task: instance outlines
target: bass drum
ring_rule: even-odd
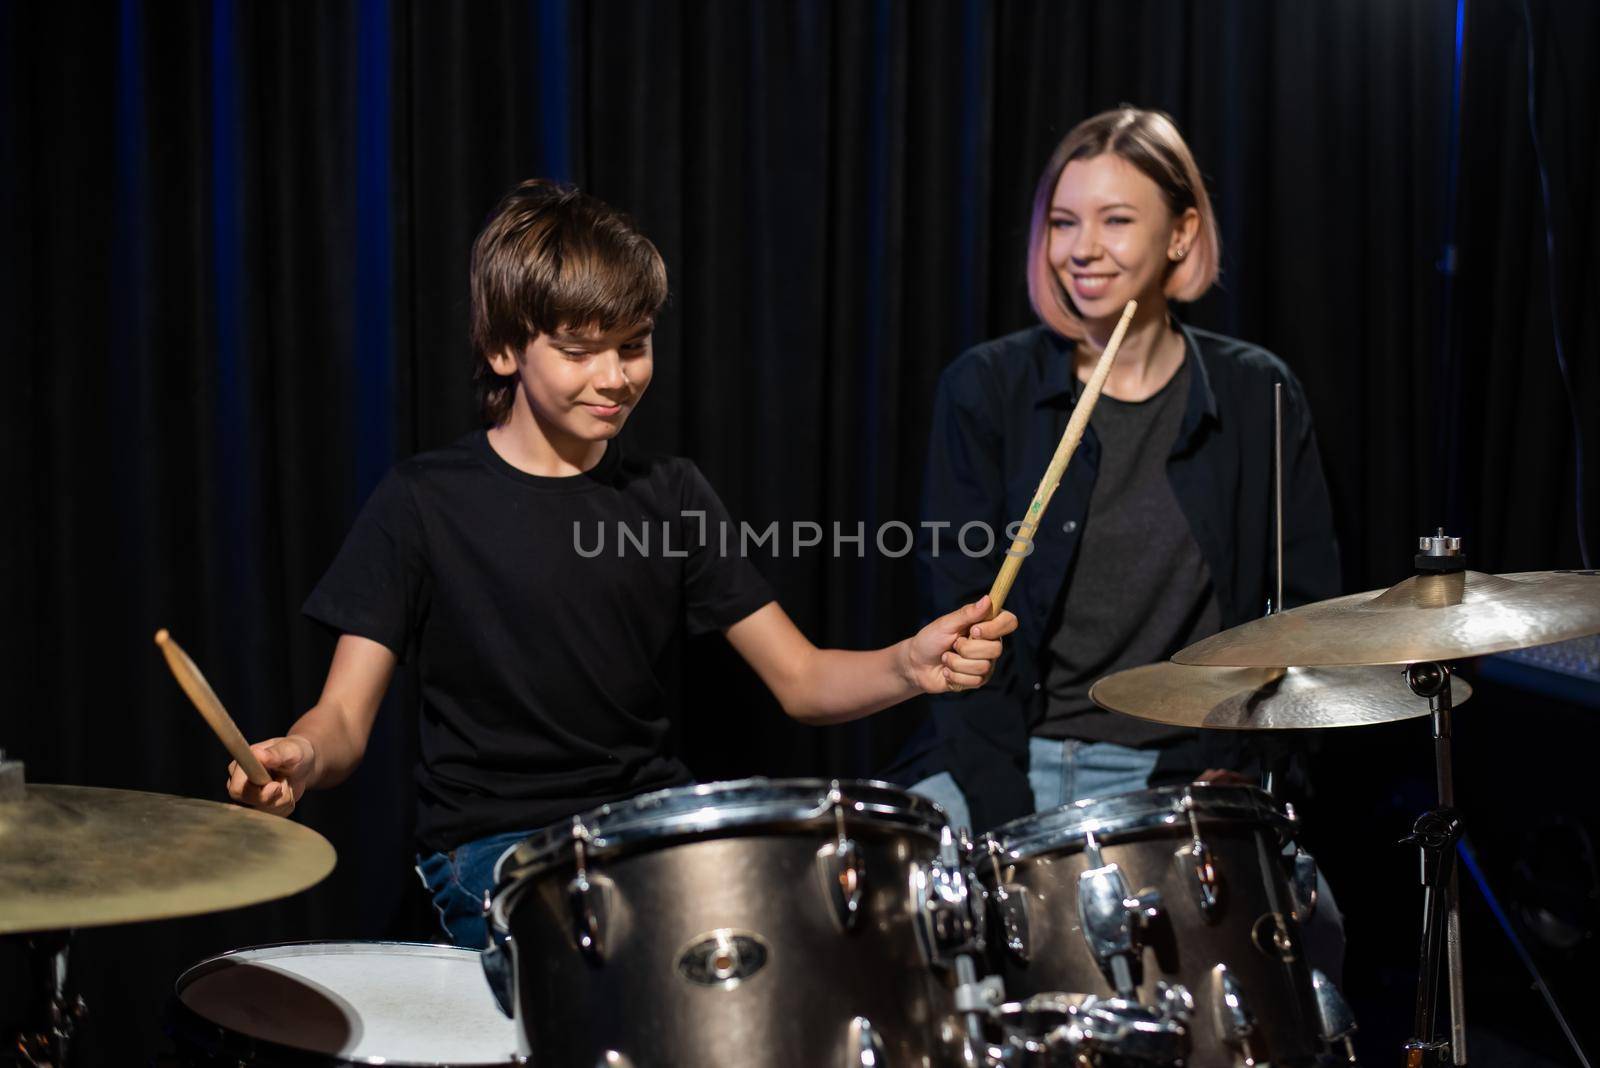
[[[494,954],[510,955],[508,1002],[516,1017],[520,1048],[540,1068],[694,1065],[700,1068],[818,1068],[822,1066],[919,1066],[945,1063],[941,1037],[953,1010],[953,982],[938,964],[927,917],[934,914],[943,813],[934,803],[879,782],[753,779],[668,790],[606,806],[527,839],[500,860],[490,917],[496,949],[485,966],[495,974]]]

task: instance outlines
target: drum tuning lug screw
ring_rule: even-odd
[[[1357,1063],[1352,1037],[1357,1029],[1357,1024],[1348,1004],[1332,981],[1320,969],[1312,969],[1312,985],[1318,1011],[1321,1036],[1330,1048],[1341,1047],[1348,1063],[1353,1065]]]
[[[816,860],[825,895],[831,905],[834,918],[842,930],[850,930],[855,927],[864,897],[865,885],[865,867],[856,842],[848,836],[845,813],[846,805],[840,783],[835,779],[830,785],[826,803],[832,812],[835,826],[835,840],[817,849]]]
[[[593,964],[602,963],[604,955],[604,931],[606,912],[603,886],[588,876],[588,849],[592,842],[591,833],[580,817],[574,817],[572,832],[574,852],[575,874],[567,885],[567,898],[573,924],[573,939],[580,952]]]
[[[1247,1066],[1257,1063],[1251,1046],[1256,1026],[1255,1015],[1249,1006],[1238,983],[1225,964],[1219,963],[1212,970],[1213,988],[1211,993],[1214,1024],[1221,1039],[1237,1051]]]
[[[1222,892],[1222,879],[1214,860],[1211,848],[1202,838],[1193,797],[1186,793],[1180,805],[1188,821],[1191,837],[1190,842],[1176,851],[1175,857],[1188,876],[1195,903],[1203,919],[1209,922],[1217,921]]]

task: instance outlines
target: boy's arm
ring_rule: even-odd
[[[296,721],[286,736],[257,743],[250,747],[274,779],[264,787],[252,786],[236,762],[229,764],[228,794],[235,800],[276,815],[288,816],[307,790],[338,785],[352,772],[362,759],[380,703],[396,667],[396,656],[386,645],[348,633],[339,638],[319,702]]]
[[[859,718],[923,693],[940,693],[983,686],[1002,650],[1001,638],[1014,630],[1018,622],[1009,610],[984,623],[989,601],[985,597],[937,619],[910,638],[883,649],[868,651],[818,649],[805,637],[776,602],[771,602],[726,630],[727,639],[769,687],[790,717],[812,724],[837,723]]]

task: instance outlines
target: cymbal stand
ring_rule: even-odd
[[[1273,460],[1274,490],[1275,598],[1268,598],[1264,617],[1284,611],[1283,486],[1282,434],[1282,410],[1283,382],[1275,382],[1273,402],[1274,414],[1274,455]],[[1260,756],[1262,770],[1261,787],[1267,794],[1276,796],[1286,780],[1289,758],[1282,754],[1263,752]]]
[[[71,932],[63,930],[24,933],[13,937],[27,960],[30,993],[26,995],[29,1015],[20,1025],[26,1029],[17,1035],[0,1035],[0,1039],[12,1043],[11,1048],[0,1049],[0,1064],[14,1063],[29,1068],[60,1068],[66,1063],[70,1041],[76,1023],[85,1013],[84,1001],[73,991],[68,966]],[[4,751],[0,749],[0,805],[22,802],[26,796],[25,767],[21,761],[6,758]]]
[[[67,1064],[70,1043],[76,1023],[84,1014],[84,1001],[73,992],[68,966],[71,932],[67,931],[32,932],[19,938],[27,958],[33,995],[30,1000],[32,1017],[24,1023],[25,1031],[17,1036],[14,1050],[0,1051],[0,1064],[15,1063],[26,1068],[60,1068]]]
[[[1406,1045],[1406,1068],[1466,1064],[1465,1019],[1459,899],[1455,857],[1463,826],[1454,806],[1453,769],[1451,759],[1451,668],[1443,663],[1418,663],[1406,667],[1407,681],[1414,693],[1430,702],[1439,805],[1420,815],[1403,844],[1416,844],[1420,852],[1424,906],[1414,1036]],[[1435,1017],[1441,962],[1444,966],[1449,1003],[1450,1025],[1448,1038],[1438,1039]]]

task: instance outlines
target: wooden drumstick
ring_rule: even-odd
[[[238,728],[194,662],[163,627],[155,633],[155,641],[164,655],[172,674],[232,757],[237,761],[251,783],[259,787],[271,782],[272,778],[251,750]]]
[[[989,593],[990,603],[988,618],[993,618],[999,614],[1020,570],[1023,559],[1028,553],[1044,511],[1081,440],[1127,329],[1136,311],[1137,302],[1129,300],[1076,405],[1056,449]]]

